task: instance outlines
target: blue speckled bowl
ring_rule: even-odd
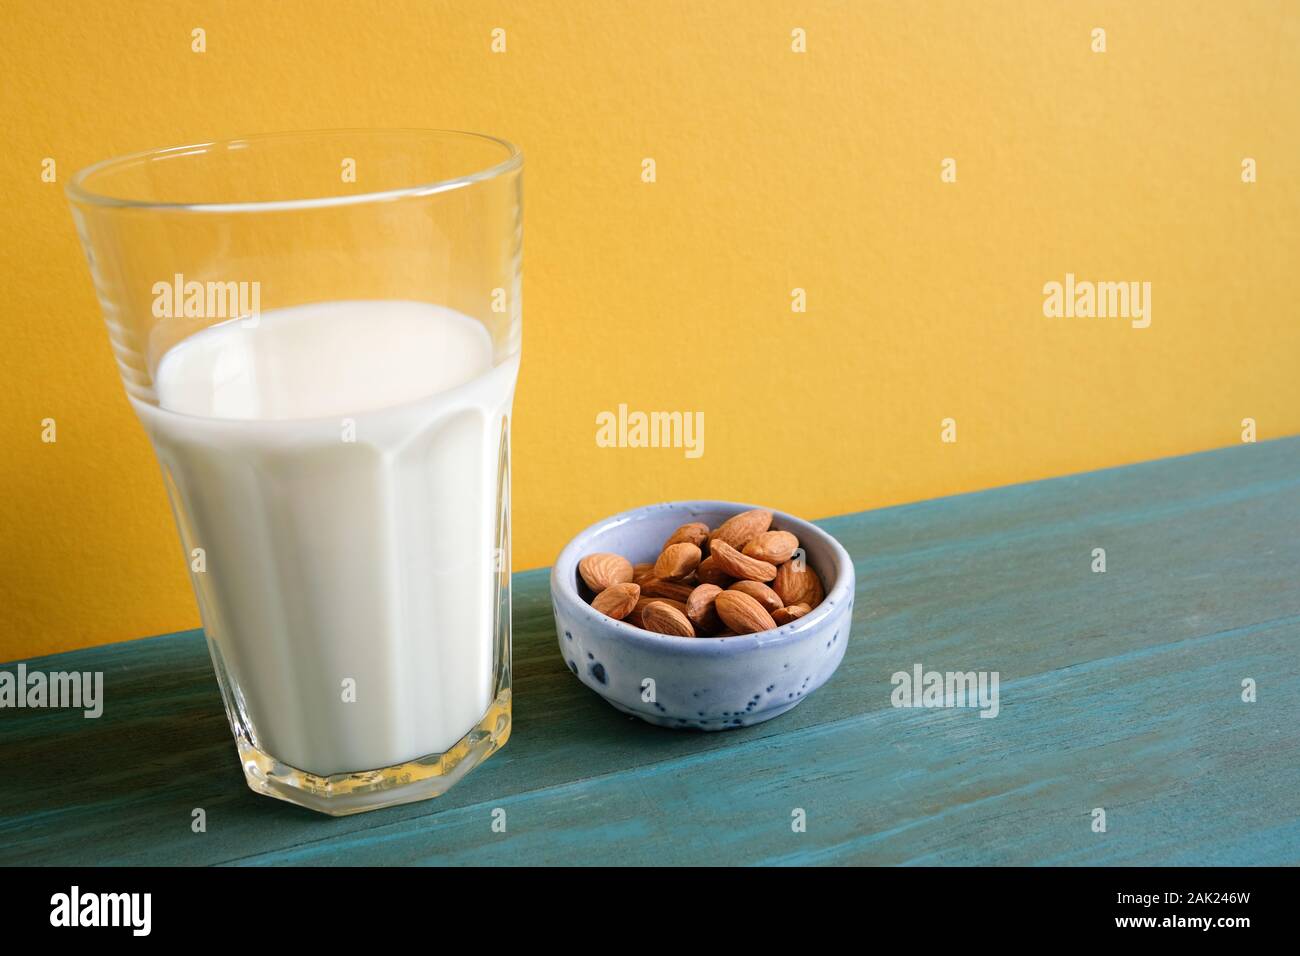
[[[840,664],[848,642],[854,594],[854,570],[849,554],[834,538],[813,525],[774,510],[772,528],[794,532],[826,589],[826,599],[808,615],[771,631],[726,638],[686,638],[654,634],[598,613],[583,599],[577,565],[585,555],[610,551],[637,563],[654,561],[665,539],[681,524],[700,520],[713,528],[729,517],[757,506],[719,501],[694,501],[651,505],[611,517],[584,530],[568,544],[552,567],[551,590],[559,648],[567,665],[579,680],[619,710],[663,727],[720,730],[757,724],[788,711],[823,684]],[[653,678],[654,702],[643,701],[643,680]]]

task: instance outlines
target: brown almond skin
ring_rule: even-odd
[[[716,597],[723,589],[713,584],[700,584],[692,592],[686,604],[686,615],[699,633],[711,634],[721,629],[722,623],[716,611],[714,603]]]
[[[764,582],[773,580],[777,575],[777,568],[770,563],[746,556],[724,541],[716,538],[711,545],[711,555],[720,569],[734,578]]]
[[[712,584],[725,589],[735,580],[719,568],[715,559],[711,555],[703,560],[696,570],[697,580],[701,583]]]
[[[716,541],[720,540],[741,551],[753,538],[769,529],[772,518],[771,512],[760,509],[754,509],[736,515],[728,519],[711,533],[710,546]]]
[[[592,602],[592,608],[616,620],[622,620],[634,609],[640,597],[640,587],[634,583],[623,583],[612,585],[599,593]]]
[[[650,562],[634,564],[632,582],[640,585],[650,578],[654,577],[654,564]]]
[[[727,627],[738,634],[748,634],[775,628],[776,624],[765,608],[755,599],[742,591],[726,590],[716,596],[715,605],[717,612]]]
[[[741,580],[731,585],[729,589],[742,591],[754,598],[770,613],[774,613],[785,605],[776,593],[765,584],[750,580]]]
[[[685,614],[663,601],[651,601],[641,610],[642,628],[653,632],[667,635],[685,637],[695,637],[695,630]]]
[[[706,524],[699,522],[695,522],[682,525],[664,542],[664,549],[678,543],[690,543],[700,548],[708,541],[710,530]]]
[[[689,542],[679,542],[666,547],[657,560],[654,567],[654,577],[665,580],[680,580],[695,572],[702,559],[702,552],[698,546]]]
[[[632,611],[628,613],[624,621],[638,627],[643,628],[643,622],[641,616],[645,606],[653,602],[659,602],[668,604],[685,614],[686,604],[666,598],[654,598],[641,595]]]
[[[796,569],[793,562],[787,562],[779,567],[772,586],[786,606],[806,604],[811,608],[815,607],[824,599],[824,591],[819,577],[810,565],[805,564],[802,572]]]
[[[782,564],[789,560],[799,545],[797,537],[790,532],[782,531],[767,531],[760,534],[747,543],[743,549],[745,555],[776,565]]]
[[[779,626],[786,624],[803,616],[811,611],[811,607],[807,604],[802,603],[779,609],[772,614],[774,622]]]
[[[633,581],[633,567],[627,559],[613,553],[597,553],[584,557],[579,564],[579,573],[583,580],[592,591],[599,593],[612,585]]]
[[[641,584],[642,594],[648,597],[655,597],[668,598],[685,604],[694,587],[684,583],[668,581],[656,577],[648,580]]]

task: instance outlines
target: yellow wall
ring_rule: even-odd
[[[1237,443],[1244,416],[1257,419],[1260,440],[1300,431],[1300,330],[1295,292],[1300,195],[1300,4],[1292,2],[593,2],[421,2],[59,3],[11,0],[4,5],[0,156],[5,223],[0,239],[5,312],[0,407],[0,660],[196,626],[199,619],[155,463],[123,395],[61,187],[79,166],[126,151],[281,129],[359,126],[432,126],[491,131],[526,150],[525,352],[515,420],[515,567],[547,565],[568,537],[597,517],[647,501],[697,496],[756,501],[814,517]],[[1087,279],[1151,281],[1153,325],[1141,331],[1120,320],[1045,319],[1042,286],[1069,271]],[[692,462],[676,450],[596,448],[595,415],[624,402],[637,410],[703,410],[706,454]],[[807,289],[808,313],[790,312],[791,288]],[[943,417],[957,419],[957,444],[939,441]],[[58,184],[40,181],[42,158],[57,160]],[[507,53],[490,53],[490,31],[506,28]],[[1241,160],[1257,159],[1258,183],[1241,183]],[[207,29],[207,53],[190,52],[192,28]],[[957,183],[940,182],[942,158],[957,159]],[[792,28],[807,30],[807,53],[790,52]],[[656,159],[658,182],[640,182],[642,158]],[[56,418],[58,442],[42,443],[40,421]],[[1107,52],[1092,53],[1090,30],[1105,27]]]

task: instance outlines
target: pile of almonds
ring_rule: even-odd
[[[824,599],[823,585],[816,572],[801,559],[791,560],[800,546],[795,534],[771,529],[772,515],[768,511],[757,509],[737,514],[713,530],[699,522],[682,525],[666,540],[656,562],[634,565],[619,554],[595,553],[579,562],[579,574],[594,594],[591,607],[610,617],[656,633],[686,637],[729,637],[772,629],[806,615]]]

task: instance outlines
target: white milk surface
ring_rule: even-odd
[[[193,574],[205,629],[219,650],[263,751],[296,768],[322,775],[376,769],[448,750],[480,720],[492,699],[494,672],[495,540],[502,438],[518,371],[518,356],[494,366],[492,343],[483,325],[447,308],[407,301],[343,301],[266,311],[252,328],[237,320],[208,328],[166,352],[154,376],[160,407],[132,400],[157,449],[188,554],[202,547],[207,570]]]

